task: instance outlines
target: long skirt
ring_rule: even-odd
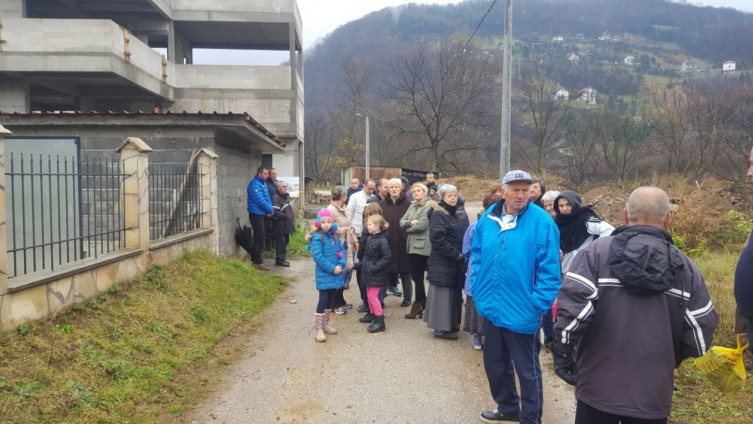
[[[483,335],[485,323],[484,318],[478,315],[472,296],[466,294],[465,311],[465,317],[463,326],[463,330],[472,334]]]
[[[428,327],[436,330],[453,331],[458,331],[460,327],[462,306],[462,289],[439,286],[437,286],[429,282],[429,290],[424,313],[424,319]]]

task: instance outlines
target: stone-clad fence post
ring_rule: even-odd
[[[7,262],[7,237],[6,214],[5,179],[5,154],[4,150],[5,144],[5,134],[12,134],[0,124],[0,305],[2,305],[2,297],[7,293],[8,287]]]
[[[219,238],[218,205],[217,193],[218,189],[217,178],[217,160],[219,156],[213,151],[207,148],[202,148],[197,158],[199,169],[201,176],[201,209],[203,213],[201,225],[201,228],[214,228],[215,230],[211,236],[210,251],[219,256]]]
[[[124,178],[122,189],[124,202],[125,224],[126,228],[125,235],[125,249],[131,249],[139,248],[145,251],[149,251],[150,247],[149,218],[149,189],[148,170],[149,162],[148,155],[152,150],[141,138],[128,137],[117,150],[121,155],[122,172],[128,176]]]

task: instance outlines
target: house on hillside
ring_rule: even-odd
[[[724,61],[722,69],[724,73],[730,72],[734,72],[736,69],[736,63],[737,62],[729,60],[731,61]]]
[[[570,62],[573,63],[578,63],[580,59],[580,57],[577,53],[573,52],[570,52],[567,57]]]
[[[599,41],[611,41],[613,40],[613,36],[612,35],[609,31],[606,31],[602,33],[598,38]]]
[[[559,88],[555,94],[555,99],[558,100],[569,100],[569,91],[564,88]]]
[[[681,64],[680,68],[680,72],[697,72],[701,71],[696,61],[685,61]]]
[[[623,61],[625,65],[630,66],[634,66],[636,58],[634,56],[630,55],[626,57],[625,57],[624,61]]]
[[[590,86],[583,89],[579,92],[580,96],[577,100],[578,101],[588,105],[593,105],[597,104],[597,99],[598,91]]]
[[[564,36],[560,35],[553,37],[551,41],[553,42],[551,43],[563,43],[564,41]]]

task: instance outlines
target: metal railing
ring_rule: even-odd
[[[39,271],[48,270],[89,257],[97,257],[124,247],[126,229],[121,188],[125,175],[121,173],[119,160],[102,158],[82,159],[78,156],[11,154],[6,157],[6,201],[8,241],[8,274],[12,277]]]
[[[201,197],[202,177],[200,166],[196,159],[197,155],[193,155],[188,163],[182,162],[149,162],[149,209],[150,239],[155,240],[195,229],[200,228],[203,214]]]

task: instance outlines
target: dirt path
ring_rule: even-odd
[[[398,306],[402,298],[387,296],[385,313],[387,332],[368,335],[364,325],[356,321],[361,316],[351,309],[347,315],[333,316],[332,324],[340,334],[329,336],[326,344],[313,341],[313,314],[317,296],[311,277],[312,263],[310,259],[293,260],[290,270],[274,269],[292,278],[291,284],[264,317],[265,325],[252,335],[246,354],[223,378],[224,388],[197,407],[187,422],[208,423],[460,423],[478,422],[479,411],[493,407],[483,366],[482,352],[472,349],[470,335],[463,333],[458,341],[437,340],[422,320],[407,320],[403,316],[409,309]],[[553,375],[550,356],[542,353],[545,409],[543,423],[570,423],[574,421],[574,397],[572,389]],[[345,292],[347,300],[357,305],[359,301],[356,287]]]

